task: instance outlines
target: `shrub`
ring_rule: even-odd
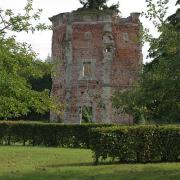
[[[99,163],[99,159],[104,159],[110,158],[115,159],[121,162],[139,162],[144,163],[148,162],[171,161],[178,161],[180,157],[180,126],[133,126],[129,127],[125,126],[118,126],[114,127],[106,127],[98,128],[90,130],[91,145],[90,147],[94,153],[95,163]]]
[[[67,125],[55,123],[45,123],[35,122],[7,121],[3,121],[1,122],[0,123],[0,143],[3,144],[17,144],[39,146],[39,145],[46,146],[72,147],[79,147],[88,148],[89,146],[89,129],[98,127],[111,126],[113,125],[97,124],[93,124],[71,125]]]

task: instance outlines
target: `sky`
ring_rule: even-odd
[[[39,9],[37,8],[43,9],[42,15],[41,17],[41,21],[46,23],[47,24],[51,24],[51,23],[48,18],[53,16],[54,15],[64,12],[69,12],[78,8],[82,6],[81,5],[78,0],[46,0],[34,0],[33,5],[34,9]],[[52,31],[46,31],[42,32],[37,32],[33,34],[29,33],[21,33],[15,34],[18,41],[22,42],[26,42],[30,44],[35,52],[38,53],[38,57],[43,60],[47,58],[48,54],[50,57],[51,53],[51,45]],[[131,12],[141,12],[146,10],[146,5],[145,0],[119,0],[120,6],[119,8],[122,17],[125,17],[129,16]],[[0,9],[11,9],[15,12],[17,13],[21,12],[23,8],[26,4],[26,0],[0,0]],[[152,34],[156,35],[155,31],[147,20],[141,17],[141,21],[145,27],[149,27],[151,31]],[[170,0],[168,14],[171,14],[175,12],[175,4],[176,0]],[[150,60],[146,58],[147,56],[148,45],[146,44],[143,48],[143,61],[144,63],[149,61]],[[118,0],[109,0],[107,4],[112,4],[117,2]]]

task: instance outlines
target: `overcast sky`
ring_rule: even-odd
[[[82,6],[81,5],[78,0],[34,0],[33,6],[35,9],[39,8],[43,9],[42,18],[41,18],[43,22],[50,24],[50,22],[48,18],[54,15],[64,12],[69,12],[78,8]],[[51,54],[51,41],[52,33],[51,31],[48,31],[44,32],[37,32],[33,35],[24,33],[20,33],[17,35],[17,40],[23,42],[27,42],[32,45],[33,50],[39,54],[39,58],[43,60],[44,59],[49,55]],[[132,12],[141,12],[146,10],[146,5],[145,0],[119,0],[120,3],[120,8],[119,8],[121,12],[123,17],[127,17]],[[26,3],[26,0],[0,0],[0,8],[3,9],[12,9],[16,12],[21,12]],[[168,13],[170,14],[174,13],[175,9],[175,4],[176,0],[170,0]],[[147,52],[147,47],[146,45],[143,49],[144,58],[144,62],[147,62],[146,58]],[[142,22],[146,27],[149,26],[149,22],[146,21],[148,20],[141,19]],[[116,3],[118,0],[109,0],[109,4]],[[152,33],[156,33],[153,30]],[[152,30],[151,26],[150,27]]]

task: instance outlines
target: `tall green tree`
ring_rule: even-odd
[[[152,121],[158,123],[165,123],[180,122],[180,116],[179,118],[180,110],[180,85],[179,81],[180,75],[180,33],[179,29],[180,22],[179,9],[173,15],[166,19],[166,13],[168,2],[167,0],[163,0],[157,1],[157,5],[153,4],[152,0],[147,1],[149,8],[146,14],[145,12],[146,17],[153,21],[154,24],[160,34],[159,38],[154,38],[146,34],[146,40],[148,40],[150,44],[149,55],[153,60],[149,63],[143,66],[143,70],[140,76],[139,81],[134,89],[123,92],[118,92],[114,95],[113,100],[115,106],[122,111],[133,115],[138,122],[147,121]]]
[[[8,36],[8,31],[17,32],[33,32],[36,30],[44,30],[50,28],[44,24],[39,23],[35,24],[31,22],[35,19],[37,23],[40,18],[41,9],[34,13],[32,5],[33,0],[28,0],[26,5],[24,9],[24,14],[14,14],[12,10],[9,9],[5,10],[0,9],[0,119],[5,119],[17,117],[25,115],[32,110],[39,113],[43,113],[49,111],[50,108],[58,113],[61,106],[54,103],[54,99],[50,98],[48,90],[38,91],[32,89],[32,85],[29,81],[30,78],[34,78],[34,79],[43,77],[46,74],[50,72],[51,66],[47,63],[41,63],[37,58],[36,53],[32,51],[30,45],[23,43],[18,43],[15,38],[15,36]]]

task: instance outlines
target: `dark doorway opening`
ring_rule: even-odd
[[[93,117],[93,111],[92,106],[84,106],[82,107],[81,108],[81,123],[92,123]]]

